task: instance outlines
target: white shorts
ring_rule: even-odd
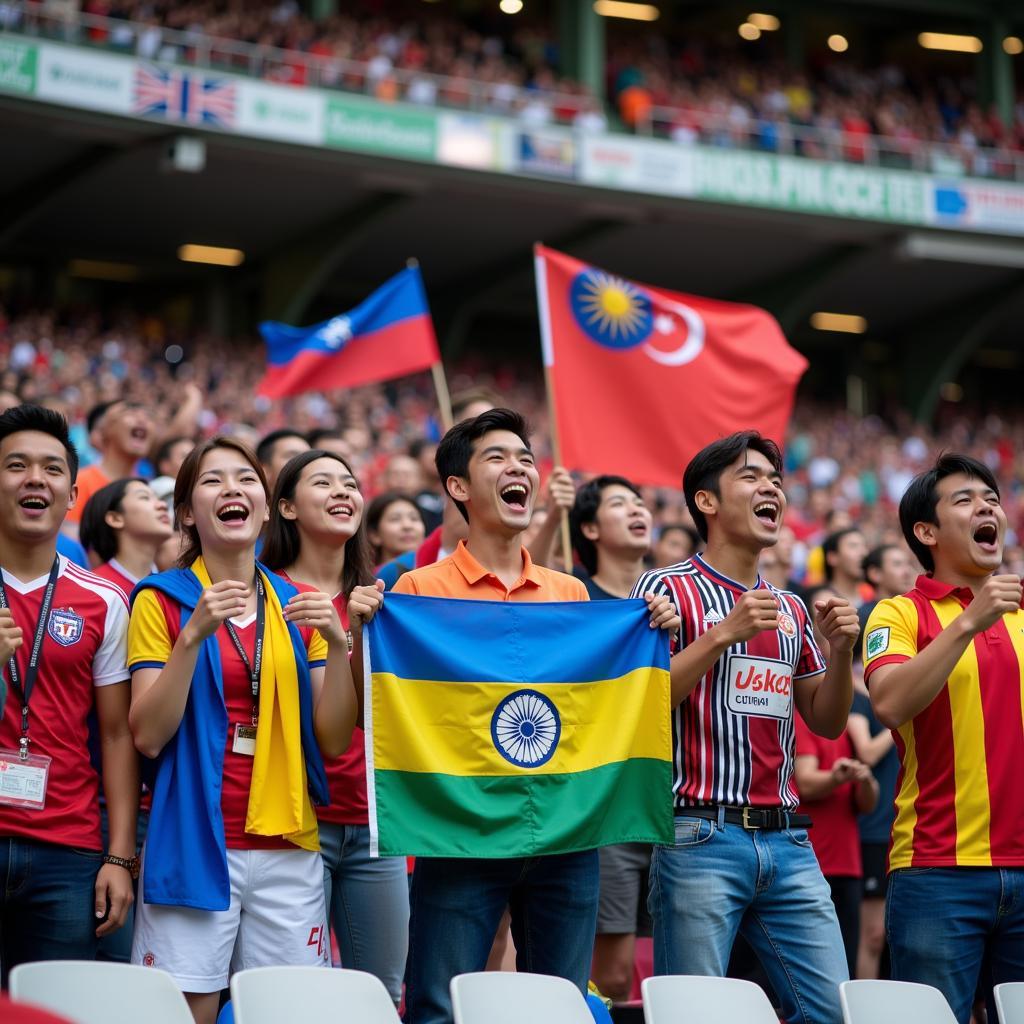
[[[231,907],[225,911],[209,911],[145,903],[145,873],[140,878],[131,963],[164,969],[185,992],[206,993],[226,989],[230,973],[239,970],[267,966],[329,966],[329,935],[327,931],[322,859],[318,852],[296,850],[227,850]]]

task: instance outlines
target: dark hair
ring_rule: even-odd
[[[899,509],[899,520],[905,540],[920,564],[929,574],[935,570],[934,561],[930,548],[917,539],[914,533],[915,523],[922,522],[937,524],[938,485],[940,481],[954,474],[962,474],[970,478],[979,480],[1000,496],[999,487],[991,470],[983,463],[969,456],[958,453],[942,453],[932,468],[916,476],[909,485],[900,502]]]
[[[696,505],[695,496],[700,491],[709,491],[720,498],[720,478],[725,469],[748,450],[753,450],[763,455],[777,472],[781,474],[783,466],[781,453],[777,444],[753,429],[735,433],[710,444],[697,453],[687,466],[683,478],[684,494],[687,506],[702,541],[706,543],[708,539],[708,527],[706,518]]]
[[[141,477],[125,477],[113,481],[96,491],[85,504],[81,515],[79,539],[83,547],[94,552],[101,561],[105,563],[116,557],[118,549],[118,534],[106,521],[106,515],[111,512],[122,512],[123,500],[129,485],[136,482],[146,484],[146,480]]]
[[[338,439],[343,439],[341,430],[336,428],[329,428],[322,427],[312,429],[305,435],[305,439],[312,449],[318,449],[320,441],[325,438]],[[285,436],[291,436],[292,431],[285,431]],[[268,438],[261,442],[261,447],[266,440],[274,435],[268,435]],[[275,439],[270,442],[272,446],[278,438],[274,438]]]
[[[862,571],[866,580],[871,583],[868,575],[870,570],[874,569],[880,571],[883,567],[885,554],[889,551],[898,549],[896,544],[882,544],[871,549],[865,557],[862,563]]]
[[[388,491],[376,496],[368,506],[364,518],[367,534],[377,530],[380,522],[384,514],[390,506],[396,503],[405,503],[411,506],[423,520],[422,511],[413,498],[401,492],[395,491]],[[380,545],[374,544],[368,540],[372,559],[374,564],[379,564],[382,553]]]
[[[686,535],[691,543],[693,552],[697,552],[700,549],[702,541],[700,536],[694,528],[684,523],[670,523],[662,526],[658,534],[657,541],[663,538],[668,534],[675,532],[680,532]]]
[[[500,430],[508,431],[520,437],[527,450],[531,450],[528,435],[528,427],[523,415],[506,408],[496,408],[487,411],[472,419],[460,421],[446,433],[439,444],[435,456],[435,463],[442,486],[447,494],[447,479],[452,476],[468,479],[474,443],[487,433]],[[452,498],[453,502],[465,520],[469,521],[467,509],[463,503]]]
[[[570,532],[572,544],[588,574],[592,576],[598,571],[598,555],[595,543],[584,535],[582,527],[587,524],[595,522],[604,490],[611,486],[621,486],[640,496],[640,492],[636,485],[622,476],[612,475],[602,475],[588,482],[578,490],[569,516]]]
[[[277,442],[286,438],[294,437],[308,443],[306,435],[297,429],[289,428],[280,428],[265,435],[258,443],[255,454],[261,464],[266,464],[271,458],[273,449]]]
[[[70,439],[67,421],[63,415],[53,410],[33,404],[24,403],[8,409],[0,415],[0,441],[15,433],[30,431],[46,434],[56,439],[64,448],[71,481],[73,485],[77,477],[79,466],[79,457],[76,449]]]
[[[86,415],[86,423],[87,431],[90,435],[101,419],[108,411],[112,407],[120,403],[123,399],[113,399],[115,400],[104,401],[93,405],[88,411]]]
[[[172,448],[181,442],[194,443],[194,438],[183,435],[179,435],[165,439],[158,445],[154,451],[151,461],[155,469],[160,470],[160,464],[170,456]]]
[[[196,445],[183,462],[175,481],[174,496],[174,526],[182,534],[182,546],[178,559],[178,567],[187,568],[202,554],[201,542],[195,525],[186,525],[183,520],[187,510],[191,508],[191,496],[199,476],[201,463],[207,454],[218,449],[227,449],[240,454],[250,465],[258,477],[269,500],[269,489],[262,465],[254,452],[242,442],[230,436],[218,435]]]
[[[496,392],[491,388],[484,386],[475,386],[463,390],[452,395],[451,406],[454,420],[458,422],[464,418],[462,414],[469,406],[478,402],[484,402],[492,406],[497,407],[500,400]]]
[[[260,560],[271,570],[280,571],[294,564],[299,556],[301,545],[300,533],[296,521],[285,518],[280,511],[281,500],[292,500],[303,471],[312,463],[320,459],[331,459],[343,466],[348,473],[355,476],[345,459],[336,453],[314,448],[291,458],[282,469],[277,480],[271,505],[271,515]],[[341,592],[347,597],[356,586],[372,584],[374,580],[365,534],[365,516],[356,531],[344,544],[345,556],[341,582]]]
[[[829,561],[829,556],[837,552],[843,539],[853,534],[858,534],[862,532],[858,526],[850,526],[833,532],[827,535],[822,543],[822,548],[825,578],[827,582],[831,582],[834,575],[834,568]]]

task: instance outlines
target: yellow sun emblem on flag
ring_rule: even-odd
[[[628,280],[594,269],[581,273],[574,281],[571,290],[571,304],[576,320],[589,336],[600,343],[613,348],[629,348],[644,341],[650,334],[652,326],[651,304],[649,298]]]

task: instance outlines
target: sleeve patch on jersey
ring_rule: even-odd
[[[880,627],[870,632],[866,639],[865,657],[869,660],[884,653],[888,649],[890,641],[890,627]]]

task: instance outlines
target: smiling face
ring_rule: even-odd
[[[9,435],[0,442],[0,529],[9,539],[26,544],[34,544],[56,536],[69,508],[73,505],[77,490],[72,484],[66,451],[60,441],[48,434],[36,431],[21,431]]]
[[[409,500],[394,500],[385,508],[378,521],[376,529],[369,532],[368,537],[375,549],[379,550],[379,558],[381,562],[388,561],[408,551],[417,549],[422,543],[425,536],[425,527],[423,519],[417,507]]]
[[[593,541],[599,551],[604,550],[629,557],[641,558],[650,551],[652,517],[641,496],[621,484],[612,484],[603,488],[594,523],[583,523],[580,528],[584,536]]]
[[[786,508],[786,498],[782,488],[782,477],[764,454],[752,449],[748,449],[721,472],[717,495],[710,491],[699,491],[694,499],[708,521],[709,543],[717,530],[717,538],[733,544],[757,551],[776,543]]]
[[[269,515],[268,497],[259,476],[251,464],[238,452],[229,448],[214,448],[203,456],[188,505],[181,519],[185,526],[195,526],[203,551],[217,549],[234,551],[254,546]]]
[[[303,468],[296,484],[293,498],[280,500],[280,512],[283,517],[296,522],[300,532],[319,539],[334,540],[341,545],[356,533],[362,520],[364,501],[358,482],[346,466],[334,458],[318,458]]]
[[[530,524],[539,484],[539,475],[533,455],[521,437],[511,431],[493,430],[484,434],[473,443],[473,453],[469,461],[468,478],[450,476],[446,482],[449,494],[466,506],[471,527],[487,531],[496,531],[509,536],[523,532]]]
[[[121,512],[109,512],[106,516],[106,523],[112,528],[145,542],[161,543],[171,537],[174,531],[165,501],[159,500],[148,485],[139,481],[133,481],[128,484],[121,502]]]
[[[962,473],[954,473],[940,480],[937,487],[936,523],[918,522],[913,530],[919,541],[931,548],[936,565],[936,573],[941,576],[948,571],[968,577],[983,577],[998,570],[1002,560],[1007,521],[997,493],[981,480]]]

